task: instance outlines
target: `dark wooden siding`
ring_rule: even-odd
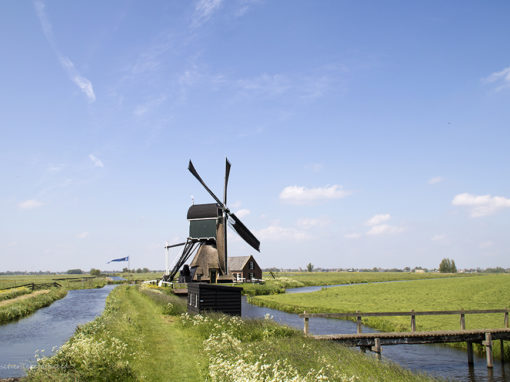
[[[241,315],[241,289],[236,287],[232,287],[201,283],[188,283],[188,312],[193,313],[201,313],[209,311],[221,312],[232,315]]]
[[[246,280],[250,280],[250,273],[253,273],[253,278],[258,279],[262,279],[262,271],[261,269],[255,260],[254,260],[252,256],[245,265],[243,269],[243,276]],[[250,262],[253,261],[253,269],[250,269]]]

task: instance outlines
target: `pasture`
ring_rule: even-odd
[[[85,274],[81,275],[73,274],[51,274],[47,275],[4,275],[0,276],[0,291],[6,288],[15,287],[33,283],[36,284],[45,284],[57,282],[66,289],[87,289],[101,287],[106,285],[107,281],[105,277],[96,277]]]
[[[430,279],[458,277],[472,277],[477,274],[445,273],[428,272],[426,273],[402,272],[274,272],[276,279],[283,278],[292,279],[299,282],[304,286],[330,285],[343,284],[369,283],[374,282],[383,282],[401,280],[407,280]],[[265,272],[263,276],[266,281],[272,281],[271,273]]]
[[[335,312],[362,312],[446,310],[475,309],[502,309],[510,306],[510,274],[488,274],[480,276],[407,281],[388,283],[376,283],[328,288],[313,293],[272,295],[251,297],[250,302],[260,305],[295,313],[306,311],[310,313]],[[459,316],[419,316],[416,320],[417,331],[436,330],[459,330]],[[410,331],[409,317],[370,317],[362,319],[364,324],[383,331]],[[466,315],[466,329],[502,328],[504,324],[503,314]]]

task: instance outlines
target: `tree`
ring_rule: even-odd
[[[97,276],[98,276],[102,273],[101,272],[99,269],[91,268],[90,273],[90,275]]]
[[[313,264],[312,263],[308,263],[306,267],[308,272],[312,272],[314,268]]]
[[[80,269],[71,269],[67,271],[67,274],[83,274],[83,271]]]
[[[453,259],[445,258],[441,261],[441,262],[439,266],[439,271],[442,273],[456,273],[457,271],[457,269],[455,263]]]

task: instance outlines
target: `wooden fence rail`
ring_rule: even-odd
[[[303,313],[298,316],[305,319],[305,334],[308,334],[308,320],[313,317],[330,318],[349,318],[356,317],[357,327],[357,333],[362,333],[362,317],[409,316],[411,319],[411,331],[416,332],[416,316],[452,315],[460,315],[460,329],[465,331],[465,314],[491,314],[504,313],[504,327],[509,329],[509,315],[510,309],[505,309],[466,310],[436,311],[413,311],[415,310],[396,312],[357,312],[335,313]]]
[[[62,287],[62,285],[56,282],[53,282],[49,283],[28,283],[20,285],[10,286],[12,287],[1,288],[1,290],[7,290],[11,289],[24,287],[28,287],[33,291],[37,289],[41,289],[55,287]]]
[[[314,317],[327,318],[349,318],[356,317],[357,329],[357,334],[338,334],[323,336],[313,336],[317,339],[328,339],[343,342],[352,346],[359,346],[363,350],[369,349],[376,352],[380,357],[381,351],[381,340],[388,345],[419,343],[467,342],[468,363],[473,364],[473,353],[472,342],[480,342],[485,346],[487,355],[487,365],[490,369],[493,365],[492,356],[492,339],[500,339],[502,356],[504,352],[503,341],[510,339],[509,320],[510,309],[462,310],[440,311],[421,311],[387,312],[362,312],[330,313],[303,313],[298,316],[304,319],[304,334],[309,336],[309,319]],[[362,334],[362,317],[387,317],[389,316],[410,316],[411,332],[379,333]],[[416,316],[434,316],[437,315],[460,315],[460,331],[416,332]],[[466,331],[465,321],[465,314],[500,314],[504,314],[503,329],[495,331],[491,329],[470,331]],[[483,334],[484,340],[479,339]]]

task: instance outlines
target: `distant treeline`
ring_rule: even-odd
[[[412,268],[408,267],[400,268],[376,268],[378,267],[370,268],[324,268],[314,267],[313,272],[439,272],[438,268],[430,269],[419,267]],[[484,268],[476,268],[460,269],[459,272],[464,273],[510,273],[510,268],[494,267],[496,268]],[[272,267],[270,268],[263,268],[263,272],[306,272],[308,269],[300,268],[280,268]]]

